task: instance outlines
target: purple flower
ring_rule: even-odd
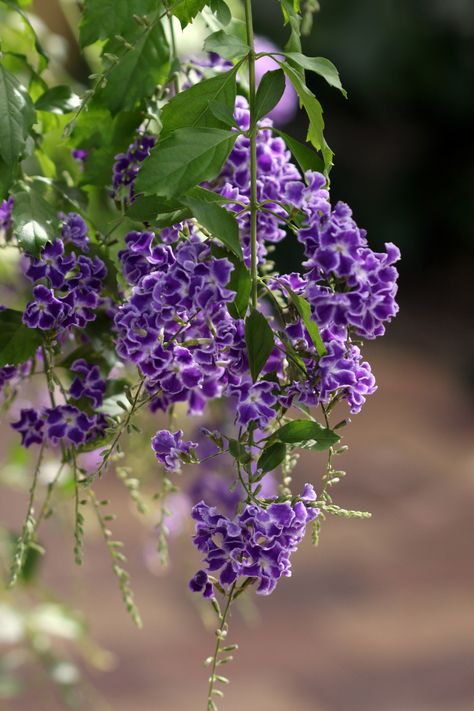
[[[208,576],[206,572],[200,569],[189,582],[189,587],[191,591],[196,592],[201,592],[204,598],[211,598],[213,593],[213,588]]]
[[[29,408],[21,410],[19,420],[11,424],[12,428],[18,431],[21,436],[21,444],[25,447],[29,447],[32,443],[42,444],[44,437],[44,421],[41,415],[36,410]]]
[[[18,371],[16,367],[7,365],[0,368],[0,393],[7,382],[8,382],[16,377]]]
[[[194,442],[182,440],[183,430],[176,431],[174,434],[167,430],[159,430],[152,439],[152,447],[158,460],[163,464],[168,471],[177,472],[181,471],[181,464],[189,462],[193,460],[193,454],[192,450],[198,445]]]
[[[271,504],[265,509],[255,504],[247,504],[241,514],[233,519],[220,515],[217,510],[200,501],[193,509],[191,514],[196,521],[196,530],[193,541],[197,548],[205,554],[205,561],[210,572],[220,571],[219,582],[224,586],[229,586],[241,577],[255,578],[258,583],[257,594],[268,595],[273,591],[281,576],[291,576],[291,567],[290,556],[297,548],[305,533],[307,523],[315,519],[319,511],[310,505],[316,498],[313,487],[307,483],[300,501],[292,505],[288,502]],[[205,592],[203,571],[200,571],[198,580],[194,577],[190,588],[198,592]]]
[[[122,153],[115,156],[115,163],[113,169],[113,187],[112,196],[119,199],[123,195],[126,202],[133,202],[135,196],[134,183],[140,167],[140,163],[148,156],[155,143],[155,139],[152,135],[140,134],[129,147],[126,153]]]
[[[69,405],[62,405],[51,408],[45,410],[45,424],[47,437],[54,445],[60,440],[66,439],[72,444],[77,446],[84,443],[90,436],[91,432],[96,426],[96,419],[87,415],[76,407]]]
[[[83,170],[84,166],[89,154],[88,150],[84,149],[73,149],[71,152],[72,157],[80,164],[80,169]]]
[[[43,285],[38,285],[33,288],[33,300],[27,304],[22,320],[29,328],[39,328],[43,330],[49,330],[58,327],[64,314],[68,312],[68,308],[63,302],[56,298],[52,289],[49,289]]]
[[[7,199],[3,200],[0,206],[0,233],[8,233],[12,226],[12,213],[14,202],[14,197],[10,197]]]
[[[58,289],[64,286],[66,280],[66,276],[73,268],[75,264],[75,255],[64,255],[64,243],[58,239],[51,243],[47,243],[43,248],[39,258],[32,258],[30,265],[26,271],[26,276],[34,282],[47,278],[52,288]]]
[[[258,255],[261,260],[265,257],[266,251],[265,242],[279,242],[285,237],[284,220],[287,216],[286,212],[278,203],[285,200],[286,186],[301,181],[299,172],[291,161],[291,155],[282,138],[275,136],[271,130],[272,122],[269,118],[259,122],[260,129],[257,134],[257,194],[260,201],[268,201],[265,206],[271,213],[260,211],[258,215]],[[219,178],[210,186],[229,200],[234,199],[247,204],[250,197],[250,142],[247,136],[241,134],[237,139]],[[246,131],[249,125],[249,110],[247,101],[241,96],[236,97],[234,116],[241,130]],[[250,264],[250,221],[248,212],[238,218],[243,244],[246,263]],[[228,204],[227,208],[238,212],[242,209],[237,205]]]
[[[95,408],[100,407],[102,403],[106,388],[105,381],[101,378],[99,367],[88,363],[83,359],[77,359],[71,366],[71,371],[79,374],[73,381],[69,390],[70,397],[77,400],[83,397],[89,398]]]
[[[274,393],[275,383],[263,380],[253,384],[250,378],[245,378],[238,384],[230,388],[230,395],[234,397],[236,401],[237,415],[237,421],[244,426],[252,422],[259,428],[264,429],[275,416],[275,406],[277,399]]]
[[[61,236],[65,243],[69,243],[77,247],[84,252],[89,252],[89,247],[88,228],[82,217],[76,213],[72,212],[66,215],[62,214],[60,216],[63,221]]]

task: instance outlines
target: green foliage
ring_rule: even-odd
[[[221,56],[227,59],[239,59],[249,54],[250,48],[237,34],[233,34],[226,32],[223,30],[218,30],[218,31],[208,36],[204,43],[204,50],[217,53]]]
[[[265,448],[258,460],[257,465],[257,469],[263,474],[274,470],[282,463],[286,455],[286,445],[282,442],[274,442]]]
[[[317,153],[308,146],[300,142],[288,134],[278,129],[274,129],[279,136],[281,136],[290,150],[294,158],[300,167],[303,173],[307,171],[311,171],[324,172],[324,162]]]
[[[305,298],[295,293],[291,288],[287,287],[288,292],[294,305],[308,332],[316,349],[319,356],[324,356],[326,353],[326,349],[322,340],[317,324],[312,318],[310,305]]]
[[[319,423],[311,420],[305,420],[299,419],[287,423],[275,431],[271,437],[271,441],[277,440],[289,444],[297,444],[301,443],[314,442],[317,449],[327,449],[339,441],[340,437],[331,429],[322,427]]]
[[[49,57],[40,40],[27,14],[22,10],[21,5],[25,5],[30,3],[14,2],[11,0],[6,0],[6,4],[13,10],[19,14],[31,38],[32,38],[35,49],[38,56],[38,72],[40,73],[49,65]]]
[[[90,151],[80,182],[81,185],[105,186],[110,185],[115,155],[126,150],[131,141],[131,137],[141,121],[141,114],[137,111],[122,111],[113,118],[106,109],[92,106],[88,112],[81,114],[76,124],[73,136],[77,145]]]
[[[229,283],[227,286],[228,289],[236,292],[236,296],[233,302],[228,305],[228,309],[233,318],[240,319],[244,318],[247,312],[251,292],[252,282],[251,276],[249,271],[243,262],[238,262],[234,267]]]
[[[213,13],[215,13],[217,21],[224,26],[228,25],[232,19],[232,14],[228,6],[224,0],[210,0],[209,5]]]
[[[326,141],[324,135],[324,124],[322,108],[320,103],[306,85],[298,72],[291,66],[286,63],[280,63],[280,65],[292,83],[298,95],[301,105],[305,108],[309,121],[309,126],[307,136],[307,140],[311,142],[314,147],[322,152],[325,166],[325,173],[328,174],[332,166],[333,153]]]
[[[183,29],[187,26],[206,5],[209,4],[208,0],[177,0],[174,2],[170,0],[170,11],[172,15],[176,16],[179,20]]]
[[[229,123],[217,118],[211,106],[222,106],[224,110],[232,116],[234,108],[236,92],[236,77],[238,66],[229,71],[200,82],[173,97],[163,108],[161,115],[163,126],[161,134],[162,138],[176,129],[188,127],[202,127],[225,128]]]
[[[0,311],[0,331],[1,335],[0,344],[0,367],[7,365],[17,365],[23,363],[35,354],[42,341],[41,331],[26,327],[22,322],[22,313],[11,309],[5,309]]]
[[[27,253],[38,256],[43,246],[54,238],[57,233],[58,220],[56,212],[49,202],[44,199],[38,189],[34,186],[29,186],[28,189],[23,189],[13,193],[14,200],[13,215],[16,237],[21,248]]]
[[[80,40],[82,48],[100,39],[108,39],[127,31],[134,25],[133,15],[141,16],[146,15],[157,9],[157,0],[84,0],[84,7],[80,27]]]
[[[290,36],[285,47],[286,50],[299,52],[301,49],[301,31],[302,19],[299,13],[299,1],[293,2],[290,0],[280,0],[280,3],[284,19],[285,25],[288,24],[290,28]]]
[[[26,89],[15,76],[11,73],[0,62],[0,156],[7,166],[13,166],[24,153],[27,139],[30,134],[35,118],[35,112],[33,103]]]
[[[245,321],[245,336],[250,370],[253,380],[255,381],[266,363],[275,345],[273,331],[264,315],[253,309]]]
[[[70,87],[65,85],[59,85],[47,90],[36,100],[35,105],[37,110],[45,111],[58,114],[69,113],[77,109],[80,104],[80,99],[78,95],[74,93]]]
[[[169,67],[169,47],[163,27],[156,14],[150,20],[150,24],[145,29],[132,21],[130,28],[123,34],[125,41],[129,46],[124,45],[124,41],[116,37],[108,41],[104,48],[103,56],[108,61],[109,65],[105,87],[100,91],[99,96],[114,114],[120,111],[134,108],[138,102],[152,95],[157,85],[163,83],[168,75]],[[109,57],[118,57],[118,61],[106,58]]]
[[[127,214],[130,218],[138,220],[142,222],[148,222],[157,228],[161,228],[171,226],[191,217],[191,210],[180,203],[173,201],[169,202],[160,197],[148,196],[140,196],[133,202],[127,210]]]
[[[233,213],[220,206],[214,202],[211,203],[194,197],[186,196],[182,201],[190,210],[201,226],[205,228],[210,234],[216,237],[234,253],[239,259],[243,260],[242,248],[240,243],[238,223]]]
[[[204,181],[214,179],[220,171],[237,137],[238,133],[212,128],[182,128],[176,130],[157,143],[151,154],[144,162],[136,182],[137,190],[146,194],[155,194],[169,199],[181,195],[194,186]]]
[[[311,71],[319,75],[325,79],[328,84],[340,90],[346,99],[348,94],[341,84],[339,73],[337,69],[331,61],[323,57],[309,57],[297,52],[287,52],[283,54],[289,61],[290,65],[294,68],[298,68]]]
[[[282,96],[285,89],[285,79],[283,71],[280,69],[267,72],[262,78],[257,91],[256,96],[255,113],[257,121],[266,116],[278,103]]]

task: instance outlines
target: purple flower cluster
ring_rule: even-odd
[[[393,265],[400,257],[399,250],[392,244],[386,244],[386,253],[377,253],[370,249],[364,231],[358,228],[348,207],[340,202],[332,209],[322,174],[308,172],[305,185],[301,180],[287,182],[283,199],[302,211],[305,217],[297,238],[305,246],[305,275],[293,274],[278,277],[270,283],[273,290],[288,298],[288,288],[307,299],[310,304],[313,318],[319,328],[326,350],[326,355],[319,357],[303,323],[300,319],[286,327],[286,337],[304,364],[304,369],[292,368],[279,400],[287,407],[295,400],[309,405],[328,404],[334,396],[347,400],[353,413],[359,412],[367,396],[376,390],[375,380],[369,364],[363,360],[360,347],[353,341],[362,338],[374,338],[384,333],[385,325],[398,311],[396,299],[398,273]]]
[[[71,366],[71,371],[79,375],[73,381],[70,387],[69,392],[71,398],[77,400],[81,398],[86,398],[90,400],[95,408],[101,407],[106,388],[105,381],[101,378],[99,367],[88,363],[83,359],[77,359]]]
[[[390,321],[398,311],[396,300],[398,272],[393,265],[400,259],[399,249],[392,243],[386,243],[386,253],[375,253],[368,245],[365,231],[360,229],[354,221],[350,208],[341,201],[332,209],[324,177],[317,173],[307,173],[306,178],[308,183],[307,188],[299,184],[288,186],[288,193],[295,205],[304,211],[306,218],[297,238],[303,244],[307,261],[303,264],[307,270],[308,286],[307,294],[319,327],[344,327],[358,337],[370,339],[383,335],[385,328],[384,324]]]
[[[22,409],[20,413],[20,419],[10,425],[20,433],[22,446],[27,447],[34,443],[41,444],[46,440],[54,446],[61,442],[78,446],[94,439],[105,431],[106,423],[105,418],[101,415],[88,415],[74,406],[68,405],[60,405],[53,408],[47,408],[41,411],[30,408]]]
[[[148,155],[155,144],[155,137],[145,134],[139,134],[134,141],[128,148],[127,152],[115,155],[115,162],[113,168],[113,185],[112,196],[119,200],[123,199],[127,202],[133,202],[135,195],[134,183],[141,164]]]
[[[154,406],[165,410],[174,402],[187,402],[190,413],[201,414],[207,401],[220,396],[228,385],[238,383],[247,367],[243,334],[243,323],[232,319],[226,305],[233,300],[235,294],[226,288],[233,266],[227,259],[212,257],[209,243],[204,243],[195,234],[175,245],[154,244],[154,234],[132,232],[126,238],[126,249],[119,253],[125,277],[133,286],[129,297],[118,310],[115,319],[117,336],[116,350],[122,359],[136,364],[144,377],[147,389],[155,395]]]
[[[101,414],[89,414],[71,404],[63,404],[38,410],[28,408],[21,410],[19,420],[11,426],[20,433],[23,446],[27,447],[35,443],[40,444],[47,441],[54,446],[61,442],[78,446],[91,441],[104,434],[107,424],[106,418]],[[70,399],[89,398],[95,407],[99,407],[102,403],[105,390],[105,383],[100,377],[99,371],[97,366],[89,364],[83,359],[77,359],[71,367],[71,371],[78,373],[78,377],[73,380],[69,392]]]
[[[276,243],[282,240],[286,234],[283,221],[288,213],[277,203],[285,201],[287,185],[300,180],[300,174],[291,160],[291,154],[282,138],[275,136],[272,130],[272,121],[267,118],[258,123],[260,128],[257,134],[257,195],[259,201],[266,201],[265,210],[258,213],[258,257],[262,261],[268,251],[264,243]],[[248,204],[250,199],[250,140],[246,135],[239,135],[220,175],[211,187],[229,200],[237,200],[241,203]],[[250,123],[250,113],[247,101],[239,95],[236,100],[234,117],[240,129],[244,131],[248,130]],[[250,263],[250,218],[248,212],[238,218],[246,263]],[[233,209],[237,212],[241,211],[241,206],[236,205]]]
[[[167,430],[161,430],[156,432],[152,440],[152,447],[158,460],[162,463],[167,470],[176,473],[180,471],[182,463],[189,463],[193,461],[193,449],[197,447],[196,443],[189,441],[184,441],[182,438],[183,432],[180,430],[173,433]]]
[[[83,328],[96,318],[95,311],[100,303],[100,294],[107,271],[104,262],[97,256],[89,257],[82,254],[77,255],[75,251],[66,251],[65,242],[71,244],[73,248],[88,249],[87,227],[80,216],[72,213],[64,218],[63,237],[45,245],[42,250],[39,258],[32,257],[25,274],[35,285],[33,289],[33,298],[27,305],[22,319],[27,326],[44,330],[55,330],[73,327]]]
[[[318,516],[318,510],[308,505],[317,499],[312,485],[306,484],[303,495],[299,501],[293,505],[288,502],[271,504],[265,509],[255,504],[248,504],[236,518],[230,519],[219,514],[216,509],[202,502],[193,507],[192,515],[196,522],[196,531],[193,541],[197,548],[204,554],[208,572],[213,573],[219,572],[219,583],[224,586],[230,586],[240,578],[253,578],[258,581],[257,594],[266,595],[271,594],[281,576],[291,576],[291,553],[296,550],[305,533],[306,525]],[[191,590],[201,592],[208,598],[211,594],[207,573],[199,570],[190,583]]]
[[[72,212],[65,215],[61,214],[60,216],[63,221],[61,235],[62,239],[65,244],[71,244],[86,253],[89,251],[89,241],[87,225],[81,216],[76,213]]]

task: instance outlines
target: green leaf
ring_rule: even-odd
[[[226,106],[219,102],[213,101],[209,103],[209,109],[213,116],[218,120],[220,125],[227,128],[233,127],[240,131],[239,127],[232,112],[228,110]]]
[[[162,138],[174,130],[187,127],[212,127],[223,128],[223,122],[216,117],[210,106],[216,102],[225,107],[232,117],[235,103],[236,89],[236,75],[238,67],[236,66],[230,71],[200,82],[173,97],[162,109],[161,118],[163,125],[161,136]]]
[[[0,156],[7,166],[12,166],[23,154],[26,142],[35,119],[35,112],[33,104],[26,89],[13,74],[6,70],[4,66],[0,64]]]
[[[128,33],[124,33],[127,41],[133,45],[133,49],[123,52],[123,44],[117,39],[110,40],[105,46],[103,54],[111,54],[121,57],[108,74],[107,83],[100,95],[113,114],[125,109],[131,109],[144,98],[152,95],[157,84],[163,83],[168,75],[169,67],[169,48],[162,24],[158,22],[145,30],[133,24],[138,28]]]
[[[208,0],[179,0],[176,2],[170,2],[170,8],[171,14],[175,15],[179,20],[183,29],[187,26],[204,7],[208,4]]]
[[[249,365],[253,381],[255,382],[266,363],[274,347],[274,334],[266,318],[258,311],[252,310],[250,315],[245,319],[245,340],[246,340]]]
[[[214,52],[226,59],[239,59],[245,56],[250,52],[250,48],[238,35],[228,33],[223,30],[216,31],[207,37],[204,43],[204,50],[210,52]]]
[[[228,440],[229,447],[229,451],[233,458],[242,464],[248,464],[251,460],[251,456],[250,452],[246,449],[244,445],[237,440],[233,439]]]
[[[286,63],[280,63],[280,65],[292,83],[299,97],[300,103],[305,109],[309,120],[309,127],[307,135],[307,140],[311,142],[314,147],[322,153],[324,160],[326,175],[330,171],[332,164],[333,153],[326,141],[324,135],[324,125],[323,114],[321,105],[314,95],[308,88],[297,71]]]
[[[285,25],[289,24],[291,32],[290,37],[284,48],[289,51],[301,51],[301,29],[302,19],[299,13],[300,5],[299,0],[280,0]]]
[[[324,356],[327,352],[321,337],[318,326],[312,318],[311,309],[310,305],[305,298],[295,293],[290,287],[286,287],[291,299],[294,304],[299,315],[303,322],[320,357]]]
[[[259,120],[265,116],[277,105],[281,98],[285,89],[285,79],[283,71],[280,69],[266,72],[262,78],[259,85],[256,96],[256,107],[255,105],[256,120]]]
[[[265,447],[265,448],[259,458],[257,464],[257,469],[262,471],[264,473],[272,471],[278,467],[284,459],[286,454],[286,447],[284,443],[280,442],[275,442]]]
[[[94,439],[87,442],[78,446],[77,451],[80,453],[84,453],[104,449],[114,440],[115,434],[114,430],[112,428],[104,434],[100,435]],[[117,410],[117,414],[120,414],[121,410]]]
[[[169,224],[175,224],[191,217],[191,212],[189,208],[183,208],[181,203],[175,201],[169,202],[160,197],[148,196],[139,196],[129,207],[126,213],[128,217],[157,226],[164,227],[163,221],[172,220]]]
[[[271,441],[278,440],[289,444],[306,443],[304,442],[314,441],[319,449],[326,449],[335,444],[341,439],[332,429],[322,427],[319,423],[309,420],[294,420],[277,429],[271,436]]]
[[[34,355],[36,351],[42,342],[42,335],[40,330],[36,329],[30,329],[22,323],[22,313],[11,309],[0,310],[0,367],[7,365],[17,365],[24,362]]]
[[[251,276],[249,271],[243,262],[240,262],[235,265],[229,282],[227,286],[228,289],[236,292],[236,296],[233,302],[227,305],[229,312],[234,319],[241,319],[245,317],[247,310],[250,298],[252,281]]]
[[[341,84],[339,73],[334,64],[329,60],[323,57],[308,57],[298,52],[287,52],[283,53],[290,61],[291,65],[316,73],[325,79],[328,84],[340,90],[346,99],[348,94]]]
[[[299,165],[303,173],[307,171],[311,171],[324,172],[324,162],[320,157],[313,149],[297,140],[284,132],[274,127],[272,130],[282,137],[293,156]]]
[[[87,46],[100,39],[108,39],[123,32],[136,25],[132,15],[143,16],[156,10],[157,4],[156,0],[85,0],[80,29],[80,41],[81,47]]]
[[[243,260],[243,255],[239,235],[239,230],[237,221],[233,213],[214,202],[210,203],[187,195],[182,201],[185,206],[189,207],[193,215],[202,226],[221,241],[225,245],[241,260]]]
[[[236,139],[238,134],[234,132],[210,128],[182,128],[173,132],[163,139],[152,149],[151,154],[143,163],[136,181],[136,190],[140,192],[171,198],[180,195],[201,182],[214,179],[219,173]]]
[[[23,190],[13,193],[14,202],[13,213],[14,232],[21,248],[27,253],[38,256],[43,246],[49,241],[53,240],[57,233],[58,223],[56,212],[43,198],[38,191],[32,188],[28,190]]]
[[[53,113],[60,114],[70,113],[78,108],[81,102],[80,97],[71,90],[71,88],[65,85],[59,85],[45,91],[35,102],[36,109]]]
[[[84,171],[80,179],[80,185],[93,185],[102,186],[110,184],[115,157],[118,153],[126,151],[135,132],[142,120],[141,112],[130,112],[122,111],[112,119],[109,112],[105,110],[98,111],[94,108],[87,112],[80,115],[74,134],[76,145],[89,150],[89,155],[85,165]]]
[[[210,0],[209,3],[211,10],[216,16],[219,23],[224,26],[228,25],[232,19],[232,14],[229,8],[224,0]]]
[[[41,43],[37,33],[28,16],[19,6],[21,2],[16,3],[11,0],[7,0],[7,3],[11,9],[15,11],[20,15],[30,34],[33,40],[36,51],[38,55],[38,72],[41,73],[48,65],[49,61],[49,57]]]

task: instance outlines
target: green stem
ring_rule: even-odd
[[[119,425],[113,440],[110,446],[104,454],[101,462],[96,471],[95,476],[100,476],[102,471],[113,453],[125,429],[126,429],[139,406],[138,402],[144,383],[144,378],[139,383],[129,411]]]
[[[46,445],[44,441],[41,445],[29,493],[29,497],[27,513],[20,537],[18,539],[16,548],[13,559],[8,587],[12,587],[16,584],[18,577],[21,573],[27,554],[35,532],[34,507],[34,502],[39,473],[41,468],[44,451]]]
[[[252,4],[251,0],[245,0],[245,17],[247,36],[247,42],[250,48],[248,55],[249,77],[249,97],[250,119],[249,135],[250,143],[250,216],[251,244],[251,272],[252,282],[251,301],[253,309],[257,308],[258,271],[257,252],[257,216],[258,210],[257,187],[257,152],[256,139],[257,129],[255,109],[256,93],[255,56],[254,35],[252,15]]]
[[[220,625],[216,633],[216,643],[212,660],[210,674],[208,691],[207,710],[209,711],[215,707],[213,696],[216,680],[216,669],[218,662],[219,655],[221,651],[221,645],[225,638],[228,627],[227,621],[230,613],[231,604],[234,598],[234,593],[236,586],[236,582],[234,582],[229,592],[224,610],[220,619]]]

